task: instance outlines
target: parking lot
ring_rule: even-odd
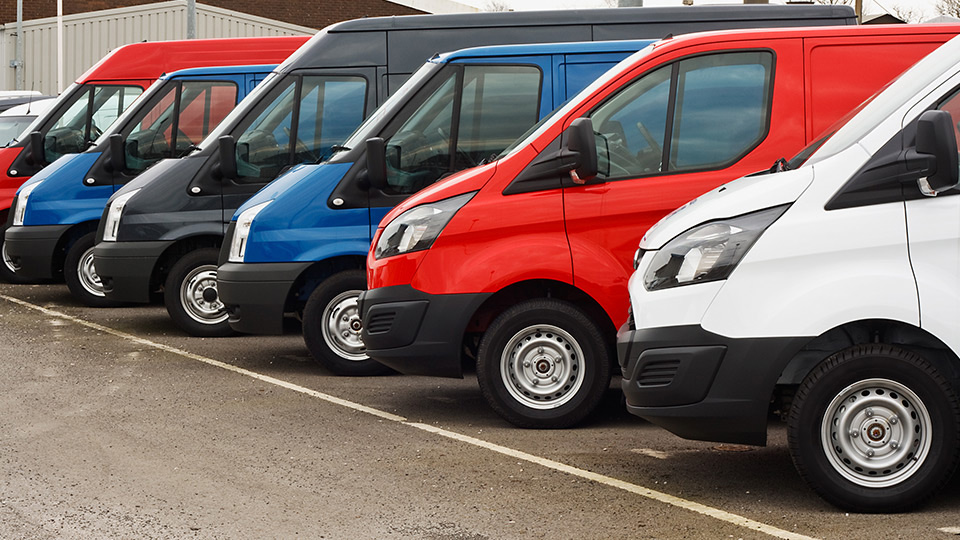
[[[184,338],[160,306],[95,310],[78,305],[63,285],[0,285],[0,468],[0,538],[414,538],[437,539],[534,538],[944,538],[960,534],[960,478],[920,511],[902,515],[849,515],[823,502],[802,483],[789,460],[782,423],[772,422],[769,447],[757,448],[685,441],[625,413],[617,390],[611,390],[596,420],[578,429],[559,431],[517,430],[488,410],[471,373],[463,380],[395,376],[350,379],[331,376],[312,362],[294,325],[284,337]]]

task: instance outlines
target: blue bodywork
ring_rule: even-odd
[[[329,196],[354,163],[325,163],[302,165],[292,169],[249,199],[233,214],[234,223],[245,209],[269,201],[273,201],[257,214],[250,229],[245,248],[244,263],[266,263],[322,261],[333,257],[355,255],[365,258],[379,221],[390,211],[390,207],[334,208],[328,204]],[[514,64],[535,65],[542,71],[541,102],[539,113],[541,118],[569,99],[623,59],[654,41],[640,41],[571,43],[478,47],[435,56],[430,62],[437,63]]]
[[[30,195],[24,220],[23,226],[68,225],[99,221],[108,200],[121,185],[84,185],[86,176],[103,152],[91,150],[83,153],[65,155],[44,169],[21,187],[42,182]],[[231,82],[237,85],[237,103],[241,100],[277,66],[271,65],[192,68],[181,70],[161,77],[160,81],[195,80],[204,81]]]

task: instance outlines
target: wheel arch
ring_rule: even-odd
[[[67,251],[81,237],[91,232],[96,233],[99,223],[99,219],[80,222],[75,224],[65,231],[60,237],[56,245],[51,262],[53,275],[56,276],[62,274]]]
[[[849,322],[829,330],[809,341],[786,365],[777,382],[778,386],[790,386],[799,385],[808,374],[821,362],[836,352],[858,345],[881,343],[898,346],[917,353],[931,362],[955,385],[960,386],[960,357],[941,340],[922,328],[900,321],[884,319],[869,319]]]
[[[302,310],[310,295],[322,281],[342,271],[349,270],[365,270],[365,256],[351,255],[334,256],[315,262],[302,272],[292,284],[285,301],[284,312],[291,312]]]
[[[186,254],[197,249],[208,248],[220,249],[224,237],[210,234],[201,234],[182,238],[167,247],[159,257],[151,273],[149,291],[158,291],[165,281],[171,267],[182,257]]]
[[[616,326],[599,303],[587,293],[568,283],[552,280],[538,279],[516,282],[496,292],[490,297],[475,311],[468,324],[464,334],[464,345],[472,350],[474,345],[470,336],[482,335],[497,316],[509,307],[523,301],[538,298],[553,298],[566,301],[583,310],[599,327],[606,343],[612,348],[616,339]],[[614,369],[617,363],[613,361]]]

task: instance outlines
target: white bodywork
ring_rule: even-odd
[[[815,337],[848,322],[872,319],[895,320],[922,328],[956,351],[960,351],[960,332],[956,332],[960,314],[960,197],[953,196],[826,210],[826,203],[882,146],[919,115],[951,94],[960,84],[960,41],[954,39],[927,57],[873,100],[797,170],[738,179],[686,205],[654,226],[641,241],[641,248],[646,251],[629,285],[636,329],[698,324],[708,331],[732,338]],[[727,279],[651,291],[645,290],[643,277],[656,251],[678,235],[700,224],[793,203],[760,237]]]

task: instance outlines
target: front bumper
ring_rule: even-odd
[[[625,324],[618,333],[617,345],[619,361],[623,372],[622,385],[628,411],[685,438],[721,442],[764,445],[770,401],[777,381],[784,368],[810,338],[806,337],[746,338],[730,338],[711,333],[696,325],[650,328],[635,330]]]
[[[46,225],[44,226],[13,226],[7,229],[4,236],[4,244],[6,252],[11,257],[15,270],[16,275],[25,279],[38,281],[51,279],[63,269],[54,269],[54,262],[58,255],[58,244],[65,233],[70,229],[72,225]]]
[[[219,298],[224,304],[229,315],[229,323],[232,329],[239,332],[254,334],[281,334],[283,330],[283,316],[287,298],[294,283],[313,263],[307,262],[277,263],[228,263],[220,265],[217,271],[217,285]]]
[[[404,374],[449,377],[462,377],[461,355],[463,338],[467,326],[477,309],[490,297],[490,293],[433,295],[419,291],[408,285],[400,285],[369,290],[361,294],[359,303],[363,324],[362,336],[368,356]]]
[[[159,259],[166,249],[172,245],[175,241],[152,241],[150,242],[99,242],[94,249],[94,265],[103,285],[105,296],[111,300],[127,303],[149,303],[150,299],[152,274]]]

